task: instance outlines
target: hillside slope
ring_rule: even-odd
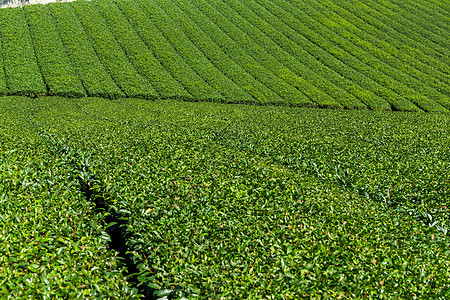
[[[450,12],[448,3],[429,0],[414,1],[386,0],[325,1],[307,0],[192,0],[188,1],[146,0],[94,0],[0,9],[0,36],[3,59],[0,68],[0,94],[33,96],[54,95],[73,97],[96,96],[111,98],[134,97],[150,99],[161,98],[176,98],[188,100],[354,109],[421,111],[448,111],[450,107],[449,25]]]

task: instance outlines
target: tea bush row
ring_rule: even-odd
[[[263,65],[262,65],[242,49],[240,44],[234,41],[224,32],[220,28],[220,26],[215,23],[209,18],[191,2],[184,2],[182,8],[197,25],[210,36],[213,41],[231,58],[238,64],[254,77],[269,88],[276,93],[284,100],[280,103],[303,106],[314,106],[314,104],[300,91],[277,76]]]
[[[264,47],[255,42],[253,36],[246,33],[242,28],[249,25],[231,21],[230,16],[223,11],[223,7],[215,7],[213,2],[191,1],[230,38],[255,60],[270,71],[276,76],[295,88],[306,96],[312,102],[321,107],[338,108],[343,108],[336,100],[306,80],[300,75],[298,75],[275,58],[274,54],[270,53],[264,49]],[[230,14],[235,17],[236,13],[233,12]]]
[[[53,18],[45,6],[39,5],[29,5],[24,8],[28,23],[28,27],[33,38],[34,51],[42,74],[50,94],[71,97],[81,97],[86,96],[86,92],[73,67],[68,57],[63,44],[60,38],[55,24]]]
[[[401,51],[391,43],[386,42],[382,37],[384,33],[378,32],[375,34],[376,31],[374,27],[367,24],[358,19],[353,15],[342,9],[334,3],[325,1],[315,3],[315,7],[333,21],[339,24],[343,24],[343,26],[333,26],[333,30],[339,33],[343,31],[355,35],[350,39],[362,48],[372,53],[390,65],[409,74],[417,79],[422,80],[438,91],[447,95],[450,93],[448,84],[446,84],[450,78],[449,74],[445,74],[434,68],[427,62],[422,61],[415,56],[413,56],[405,51]],[[396,41],[397,45],[402,43]]]
[[[0,10],[0,20],[1,24],[0,31],[2,39],[2,43],[3,61],[7,86],[9,94],[16,95],[37,96],[46,94],[47,88],[43,80],[34,52],[33,42],[28,27],[23,9],[7,8]]]
[[[336,85],[326,77],[321,76],[315,71],[307,66],[304,61],[307,60],[306,55],[310,56],[307,52],[302,49],[294,56],[277,43],[276,40],[281,40],[285,43],[292,46],[293,43],[283,35],[278,33],[275,41],[271,39],[269,35],[264,32],[264,27],[271,31],[271,27],[253,12],[237,1],[227,1],[226,5],[222,2],[209,2],[216,6],[216,10],[227,16],[229,20],[238,25],[241,30],[245,31],[248,36],[251,36],[253,41],[265,49],[268,53],[278,60],[278,64],[281,64],[305,79],[311,86],[301,90],[309,96],[310,98],[321,106],[327,103],[322,101],[323,93],[327,94],[344,107],[350,109],[363,109],[368,107],[342,88]],[[297,44],[293,47],[299,48]],[[256,26],[250,22],[257,24]]]
[[[330,49],[323,48],[315,41],[306,35],[306,31],[312,31],[298,20],[292,19],[297,24],[286,24],[280,20],[286,19],[286,15],[277,16],[276,12],[279,8],[268,2],[262,5],[253,1],[246,1],[245,5],[272,26],[273,30],[283,34],[290,40],[305,50],[314,57],[316,66],[318,61],[333,72],[326,72],[332,74],[334,72],[340,75],[329,78],[336,78],[342,85],[345,89],[353,94],[365,104],[372,109],[379,110],[390,110],[391,106],[388,101],[381,92],[386,91],[386,89],[374,82],[369,78],[346,65],[346,63],[336,58],[328,52]],[[314,69],[318,72],[323,72],[322,68]],[[301,33],[294,30],[297,26]],[[270,10],[272,7],[275,11],[273,12]]]
[[[373,31],[377,31],[379,35],[382,34],[387,42],[391,43],[397,47],[403,52],[410,54],[411,56],[419,58],[422,62],[427,63],[435,68],[439,71],[444,73],[449,74],[449,66],[440,63],[440,55],[429,45],[416,41],[404,32],[400,32],[390,26],[390,24],[383,22],[382,19],[374,17],[363,10],[351,5],[344,1],[336,1],[335,4],[336,4],[349,12],[354,16],[352,18],[360,23],[364,23],[368,30]]]
[[[450,54],[448,49],[449,45],[448,38],[448,33],[443,29],[439,29],[439,27],[435,27],[431,30],[427,29],[421,23],[425,20],[420,20],[424,14],[422,13],[410,13],[405,16],[404,14],[399,14],[393,11],[393,5],[388,8],[384,7],[384,3],[382,1],[379,6],[375,1],[367,0],[361,7],[367,11],[367,7],[370,7],[371,14],[377,17],[380,16],[382,20],[391,26],[396,30],[400,32],[403,32],[416,41],[428,45],[441,55],[439,57],[444,57]],[[386,18],[386,14],[395,15],[395,22]],[[433,25],[434,21],[428,20],[429,24],[428,27]],[[432,18],[438,20],[440,18]],[[408,12],[408,9],[403,11]]]
[[[447,110],[436,102],[440,101],[450,106],[450,97],[438,92],[421,81],[411,76],[402,70],[391,66],[386,63],[386,57],[377,57],[372,48],[368,51],[357,44],[352,35],[344,31],[338,33],[333,29],[341,25],[327,18],[319,11],[301,1],[297,1],[293,4],[283,1],[279,1],[281,6],[292,14],[305,21],[311,29],[312,27],[317,35],[323,36],[329,41],[338,46],[342,51],[339,55],[340,59],[347,62],[347,64],[400,95],[404,97],[426,111],[445,111]]]
[[[305,36],[311,41],[327,51],[327,54],[337,60],[344,62],[345,67],[351,74],[351,79],[359,82],[363,79],[367,89],[375,93],[382,98],[389,102],[392,107],[396,110],[418,111],[420,109],[402,95],[397,92],[392,90],[391,81],[384,77],[382,73],[365,64],[342,48],[342,45],[338,45],[332,41],[331,37],[317,31],[323,30],[323,28],[318,28],[308,24],[312,21],[304,12],[296,11],[295,17],[289,17],[293,15],[282,5],[290,6],[290,3],[284,2],[268,2],[263,5],[280,19],[286,19],[285,23],[297,31],[297,33]]]
[[[109,30],[111,31],[118,42],[127,55],[127,56],[138,71],[151,82],[152,86],[156,89],[160,97],[165,98],[182,98],[186,99],[191,98],[190,94],[186,91],[180,83],[176,81],[173,77],[161,64],[142,40],[116,5],[110,1],[96,1],[96,6],[98,6],[100,12],[107,22]]]
[[[194,99],[201,100],[216,100],[224,98],[221,94],[213,88],[192,69],[183,59],[171,44],[158,29],[145,13],[144,9],[131,0],[130,2],[118,3],[119,7],[130,22],[142,40],[153,53],[159,61],[177,81],[181,83]]]

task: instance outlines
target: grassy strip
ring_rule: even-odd
[[[28,26],[33,39],[36,56],[50,95],[55,95],[71,97],[82,97],[86,96],[86,92],[71,63],[64,46],[59,36],[54,20],[46,6],[42,5],[28,5],[23,8],[25,12],[28,22]]]
[[[347,77],[388,102],[394,110],[409,111],[418,111],[420,109],[402,96],[383,86],[371,78],[348,65],[348,61],[342,59],[343,57],[351,59],[350,55],[324,37],[318,34],[301,20],[293,16],[281,7],[272,2],[266,1],[261,1],[264,5],[260,5],[252,1],[247,1],[246,3],[276,28],[278,28],[287,34],[291,39],[300,44],[305,44],[305,40],[308,47],[312,49],[312,54],[319,55],[322,62]],[[358,61],[353,58],[353,62],[357,65]],[[289,31],[293,29],[295,33]],[[289,28],[286,32],[286,26]]]
[[[145,10],[150,20],[154,23],[169,42],[173,45],[176,50],[184,59],[202,78],[223,95],[225,96],[227,102],[240,102],[249,103],[254,102],[254,98],[221,72],[189,39],[179,28],[169,16],[153,1],[141,1],[140,3]]]
[[[235,24],[240,24],[239,28],[247,33],[247,35],[252,37],[253,42],[255,42],[279,61],[277,63],[288,68],[309,82],[313,87],[306,87],[302,90],[307,96],[320,105],[322,96],[324,92],[341,104],[344,108],[351,109],[363,109],[368,107],[364,103],[360,101],[354,96],[332,82],[329,78],[320,76],[318,73],[307,67],[304,61],[308,59],[303,56],[296,57],[292,55],[264,33],[263,27],[268,23],[264,23],[258,16],[248,9],[238,1],[227,1],[228,6],[221,2],[214,1],[210,4],[218,5],[216,9],[226,16],[229,20]],[[259,25],[255,26],[250,21],[254,21]],[[318,89],[322,92],[317,92]]]
[[[45,94],[47,90],[38,66],[32,42],[24,12],[22,9],[10,8],[0,9],[0,30],[2,38],[3,48],[3,57],[6,80],[9,94],[16,95],[37,96]]]
[[[118,0],[117,4],[127,18],[142,40],[153,53],[158,60],[168,71],[192,96],[195,100],[218,100],[223,99],[223,95],[205,82],[184,60],[167,40],[154,24],[150,21],[143,8],[133,1],[122,2]]]
[[[90,42],[81,24],[71,6],[61,3],[51,3],[48,7],[53,17],[64,47],[67,52],[71,63],[77,71],[79,77],[89,96],[99,96],[112,99],[124,97],[125,95],[104,68]]]
[[[219,25],[217,24],[206,15],[191,2],[182,2],[184,3],[179,3],[180,7],[199,27],[203,29],[220,48],[231,58],[249,73],[262,83],[274,91],[282,97],[284,104],[307,106],[315,106],[303,93],[287,83],[257,61],[248,53],[247,53],[242,49],[240,44],[236,42],[223,32]]]
[[[145,77],[149,80],[158,93],[163,98],[178,98],[187,99],[191,98],[190,94],[185,90],[181,84],[174,79],[160,63],[134,30],[126,18],[115,4],[111,1],[96,1],[95,4],[99,7],[99,11],[105,19],[116,40],[120,45],[135,68]]]
[[[224,52],[224,51],[213,42],[210,37],[177,6],[173,3],[168,1],[159,1],[159,4],[164,10],[200,51],[220,70],[228,77],[239,85],[244,90],[254,98],[256,103],[266,104],[269,103],[279,103],[283,102],[281,97],[253,77],[245,70],[228,56]]]
[[[42,122],[56,124],[58,131],[65,132],[70,140],[98,161],[95,165],[96,176],[101,179],[99,183],[117,204],[114,211],[121,214],[136,237],[128,242],[136,259],[142,263],[140,280],[160,290],[155,296],[192,297],[234,299],[239,297],[248,299],[278,297],[320,297],[325,293],[331,297],[399,297],[404,298],[445,296],[450,288],[448,259],[450,255],[448,241],[444,235],[391,207],[357,195],[324,179],[320,180],[296,169],[279,164],[258,154],[268,150],[280,150],[280,159],[291,151],[303,149],[320,168],[333,153],[365,153],[367,147],[346,149],[328,145],[330,141],[346,141],[354,128],[372,129],[373,114],[334,111],[230,106],[209,103],[153,102],[134,100],[108,101],[100,99],[81,99],[77,101],[83,109],[101,118],[96,120],[83,114],[73,102],[62,99],[50,99],[35,117]],[[408,114],[386,114],[380,114],[380,121],[391,116],[400,118],[384,129],[393,142],[411,141]],[[373,152],[376,161],[396,161],[395,151],[384,151],[380,148]],[[421,123],[429,117],[428,128],[443,116],[427,116],[416,122]],[[396,131],[399,125],[406,126],[400,137],[392,135],[389,129]],[[375,140],[375,135],[369,135],[373,146],[386,140]],[[446,140],[430,140],[437,145],[446,146]],[[375,175],[380,169],[376,164],[369,167]],[[296,145],[287,138],[300,139]],[[281,129],[282,136],[272,134]],[[352,122],[351,116],[362,117]],[[310,146],[321,150],[312,152]],[[285,145],[281,149],[272,145]]]
[[[246,33],[242,28],[248,25],[239,22],[233,23],[230,19],[230,15],[223,13],[223,7],[217,7],[209,2],[201,1],[192,1],[196,6],[218,26],[220,27],[222,31],[262,66],[266,68],[279,78],[297,89],[305,95],[310,101],[315,102],[319,107],[339,108],[343,107],[333,98],[307,81],[302,76],[298,75],[282,64],[275,58],[275,55],[267,51],[261,46],[253,40],[253,36]],[[236,15],[232,11],[231,16]]]
[[[104,20],[96,8],[91,2],[83,1],[70,2],[70,4],[74,9],[83,26],[85,31],[92,41],[92,45],[101,61],[115,82],[128,97],[154,98],[159,96],[149,81],[139,74],[137,70],[132,65],[108,28]]]
[[[386,63],[387,58],[383,56],[379,57],[372,52],[373,48],[367,50],[359,46],[354,36],[346,31],[340,31],[339,35],[334,28],[341,27],[340,23],[336,23],[325,16],[308,3],[299,0],[292,4],[282,1],[280,3],[286,11],[297,17],[304,19],[310,28],[313,28],[318,34],[327,38],[327,40],[338,46],[343,50],[338,54],[340,59],[347,62],[347,64],[400,95],[404,97],[421,108],[426,111],[445,111],[447,110],[436,101],[440,101],[450,107],[450,97],[442,94],[429,86],[424,82],[424,78],[417,79],[411,76],[404,70],[393,67]]]
[[[137,299],[135,292],[127,283],[120,269],[120,262],[115,253],[108,250],[108,237],[104,231],[101,217],[94,213],[92,203],[87,202],[80,191],[77,177],[60,157],[48,147],[48,143],[38,135],[29,122],[29,116],[26,112],[31,110],[31,99],[20,97],[2,97],[0,101],[0,171],[1,175],[0,190],[0,285],[0,298],[29,299],[67,299],[96,297],[96,299],[117,298]]]

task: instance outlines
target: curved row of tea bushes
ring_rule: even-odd
[[[386,0],[359,0],[352,3],[341,1],[289,0],[212,0],[165,1],[157,0],[94,0],[21,7],[2,10],[0,14],[0,32],[3,66],[0,70],[0,94],[39,96],[46,95],[64,95],[72,97],[99,96],[108,98],[135,97],[148,99],[163,98],[176,98],[193,101],[207,101],[353,109],[416,111],[448,111],[450,107],[450,67],[446,64],[449,54],[445,21],[449,18],[440,4],[426,2],[437,7],[435,15],[424,3],[391,3]]]
[[[446,18],[435,11],[433,17],[430,16],[423,7],[423,5],[421,9],[415,8],[409,3],[406,2],[402,3],[397,3],[399,4],[391,3],[388,7],[384,8],[388,13],[392,14],[396,14],[400,15],[402,19],[409,19],[415,26],[419,26],[424,29],[433,34],[432,39],[435,42],[448,49],[448,39],[449,37],[448,30],[450,30],[450,26],[448,26],[448,21],[450,21],[450,18]],[[386,1],[382,1],[383,6],[386,6]],[[425,36],[427,39],[429,35],[426,34]],[[441,36],[436,38],[436,35]]]
[[[419,2],[413,1],[403,1],[393,0],[391,6],[395,5],[399,8],[403,8],[406,9],[406,12],[414,13],[423,17],[423,20],[417,20],[428,26],[433,25],[438,27],[444,30],[450,29],[448,22],[450,20],[450,16],[448,10],[448,5],[444,2],[432,0],[430,1],[423,1]],[[427,21],[432,21],[434,24],[426,24]],[[404,12],[403,15],[405,17],[408,15]]]
[[[249,55],[264,67],[278,77],[304,94],[311,101],[316,103],[320,107],[343,108],[336,100],[313,85],[287,67],[280,63],[274,56],[253,40],[253,36],[247,34],[241,28],[245,26],[244,24],[234,23],[230,20],[230,16],[226,15],[221,8],[213,7],[210,2],[198,1],[191,1],[230,38],[238,45]]]
[[[159,4],[177,25],[197,48],[202,51],[205,56],[224,74],[240,86],[244,90],[254,98],[256,103],[267,104],[273,103],[271,104],[281,103],[282,101],[281,97],[253,77],[224,52],[221,48],[212,41],[210,37],[177,6],[175,4],[168,1],[159,2]]]
[[[407,34],[396,30],[384,22],[379,18],[374,17],[363,10],[355,7],[354,5],[349,5],[348,1],[335,1],[335,3],[345,9],[353,15],[351,18],[357,21],[360,20],[368,27],[368,30],[375,30],[390,43],[414,57],[420,58],[422,62],[430,64],[435,68],[447,74],[450,74],[450,66],[441,63],[440,56],[433,48],[428,45],[414,40]]]
[[[4,95],[7,94],[7,88],[6,79],[4,71],[3,60],[2,60],[0,64],[0,95]],[[1,43],[0,44],[0,54],[4,55],[3,54],[3,49]],[[0,40],[1,38],[1,30],[0,32]],[[1,20],[0,23],[1,25]]]
[[[304,64],[304,67],[299,66],[298,70],[295,63],[290,63],[288,67],[296,68],[295,71],[302,75],[307,76],[309,80],[332,96],[346,108],[361,108],[366,105],[372,109],[390,109],[389,104],[364,90],[359,86],[323,64],[300,45],[295,43],[281,32],[273,30],[273,26],[264,20],[241,2],[235,1],[226,1],[228,5],[255,27],[262,31],[268,37],[260,41],[267,47],[274,42],[282,49],[298,60],[297,64]],[[278,57],[283,57],[285,61],[291,61],[284,53],[280,53],[271,46],[269,52],[276,52]]]
[[[93,47],[104,66],[116,83],[128,97],[139,97],[151,99],[157,97],[157,93],[148,80],[138,73],[138,72],[130,62],[111,32],[109,30],[104,20],[96,8],[93,3],[85,1],[78,1],[70,3],[81,22],[91,42]]]
[[[308,4],[301,1],[296,1],[292,5],[284,1],[280,1],[280,5],[287,11],[296,17],[304,19],[307,24],[316,31],[319,35],[323,36],[346,52],[340,58],[359,71],[400,95],[404,97],[421,108],[426,111],[447,111],[444,107],[438,104],[440,102],[444,103],[450,107],[450,100],[449,96],[443,95],[421,81],[411,76],[402,70],[388,65],[385,57],[379,58],[372,51],[368,51],[362,48],[354,41],[353,36],[344,31],[337,34],[334,28],[342,25],[327,18],[318,10],[316,10]]]
[[[345,148],[339,142],[362,139],[360,130],[373,129],[372,124],[390,119],[389,127],[382,128],[383,136],[367,135],[372,156],[384,165],[368,163],[366,173],[375,175],[391,162],[397,161],[397,152],[404,148],[384,148],[382,144],[397,141],[411,141],[411,129],[416,128],[408,114],[371,113],[310,110],[296,108],[232,106],[214,103],[152,102],[130,99],[116,101],[94,98],[71,100],[60,98],[48,98],[36,104],[35,120],[43,124],[56,124],[55,130],[63,133],[72,146],[92,158],[97,188],[113,204],[109,210],[120,215],[131,235],[128,244],[140,271],[139,280],[156,289],[155,296],[189,297],[234,299],[238,297],[248,299],[276,297],[318,297],[326,294],[332,297],[428,297],[445,296],[450,287],[449,243],[444,233],[424,225],[405,211],[356,193],[344,185],[336,184],[333,178],[348,179],[342,169],[336,169],[336,176],[328,177],[334,165],[329,157],[364,157],[367,148]],[[444,164],[445,154],[434,151],[449,144],[446,140],[425,137],[417,142],[430,151],[428,157]],[[415,121],[429,128],[450,121],[443,115],[425,116]],[[437,171],[445,164],[430,168],[409,183],[415,185],[428,176],[440,181]],[[417,150],[409,149],[408,158],[416,159]],[[291,156],[292,151],[304,154],[303,158]],[[395,137],[389,130],[396,131],[400,124],[402,129]],[[393,181],[403,178],[391,172]],[[437,135],[445,136],[445,132],[435,131]]]
[[[121,272],[122,266],[116,254],[108,249],[108,239],[101,216],[95,213],[93,203],[87,201],[80,189],[77,177],[70,169],[67,164],[37,132],[30,122],[28,113],[32,100],[24,97],[0,97],[0,233],[0,299],[79,299],[93,297],[97,299],[117,298],[138,299],[136,291],[132,289]]]
[[[420,109],[402,95],[392,89],[394,86],[391,79],[379,71],[366,64],[348,52],[340,45],[335,44],[326,33],[323,32],[324,28],[317,28],[317,23],[316,26],[309,25],[311,19],[307,17],[306,13],[297,10],[295,17],[290,13],[285,6],[293,6],[285,1],[269,2],[264,2],[264,7],[268,9],[281,20],[282,20],[292,28],[299,34],[303,35],[311,41],[327,51],[329,55],[340,61],[345,62],[345,66],[355,72],[356,77],[351,80],[356,80],[364,76],[371,85],[370,90],[374,89],[378,95],[387,101],[397,110],[417,111]]]
[[[224,75],[186,36],[157,4],[152,1],[142,1],[140,4],[147,14],[150,20],[154,23],[176,50],[183,58],[202,78],[223,95],[224,95],[227,102],[240,102],[249,103],[254,102],[254,98],[252,97],[229,78]]]
[[[231,58],[255,78],[281,96],[284,104],[300,106],[318,106],[312,102],[300,91],[273,73],[269,68],[262,64],[255,58],[243,49],[241,44],[236,42],[232,39],[220,28],[221,24],[217,24],[206,15],[203,11],[198,8],[191,2],[184,2],[179,5],[185,12],[202,30],[206,32],[217,45]]]
[[[261,22],[260,18],[252,12],[244,7],[240,1],[231,1],[230,6],[225,5],[229,3],[217,2],[210,2],[210,4],[215,6],[217,11],[219,11],[248,35],[256,43],[265,49],[265,51],[277,59],[277,63],[284,67],[288,68],[296,74],[304,78],[308,84],[304,89],[300,88],[306,95],[321,106],[326,106],[326,101],[331,97],[345,108],[350,109],[364,109],[368,107],[343,89],[330,82],[328,78],[322,77],[308,67],[302,62],[307,59],[300,55],[301,59],[292,55],[281,47],[276,42],[272,40],[262,31],[261,27],[268,24],[258,24],[258,27],[253,26],[250,22],[240,15],[249,16],[249,19],[256,19]]]
[[[371,79],[349,67],[343,62],[326,52],[330,49],[324,49],[314,43],[302,34],[299,33],[289,26],[281,21],[284,17],[278,17],[268,10],[271,5],[268,3],[264,3],[264,6],[252,1],[246,1],[245,5],[272,26],[272,30],[283,34],[289,39],[305,50],[317,60],[334,72],[338,73],[345,79],[344,83],[347,90],[350,91],[355,95],[369,107],[376,110],[390,110],[391,106],[390,102],[385,96],[389,91],[371,80]],[[303,28],[299,20],[298,22],[303,34],[308,28]],[[353,85],[346,82],[348,80],[353,81]],[[316,72],[319,72],[319,67]],[[295,22],[298,20],[292,20]]]
[[[118,2],[119,7],[132,25],[142,40],[153,53],[158,60],[181,85],[191,94],[194,99],[201,100],[218,100],[223,99],[223,96],[206,82],[187,64],[176,50],[166,39],[156,26],[151,21],[142,8],[132,1],[127,1],[122,4]]]
[[[28,23],[28,27],[33,38],[33,42],[36,56],[38,63],[49,93],[53,95],[72,97],[81,97],[86,96],[85,90],[72,65],[57,31],[57,28],[51,15],[46,6],[40,5],[28,5],[23,8],[25,12]]]
[[[390,8],[385,8],[383,3],[379,3],[368,0],[364,0],[364,2],[359,5],[362,10],[367,12],[389,25],[397,31],[404,33],[416,41],[431,46],[439,55],[439,57],[449,59],[450,50],[449,50],[448,33],[442,32],[441,35],[435,33],[422,27],[415,22],[410,20],[410,18],[414,18],[414,14],[406,18],[399,14],[392,12]],[[394,22],[391,18],[387,18],[388,15],[395,15]]]
[[[95,3],[107,23],[109,28],[120,45],[127,55],[133,65],[143,76],[147,78],[152,85],[157,91],[160,97],[165,98],[178,98],[187,99],[191,98],[190,94],[186,91],[180,83],[176,81],[173,77],[160,63],[141,39],[125,17],[114,3],[110,1],[96,1]]]
[[[342,25],[331,27],[334,31],[342,35],[353,34],[351,40],[360,47],[372,53],[390,65],[410,75],[419,80],[423,80],[430,86],[446,95],[450,95],[450,87],[446,82],[450,81],[450,76],[439,71],[405,52],[402,52],[396,47],[370,32],[367,28],[368,26],[363,22],[355,22],[355,18],[352,14],[350,19],[345,17],[349,15],[338,9],[334,3],[325,1],[316,2],[317,10],[325,14],[330,20]]]
[[[14,95],[37,96],[46,94],[47,89],[42,77],[39,67],[36,60],[32,39],[28,27],[23,9],[10,8],[0,9],[0,33],[2,38],[3,62],[7,86],[9,94]]]
[[[47,6],[51,13],[55,21],[59,34],[72,64],[77,71],[79,77],[89,96],[96,96],[115,99],[125,97],[125,95],[116,84],[100,61],[87,36],[81,24],[71,6],[61,3],[52,3]]]

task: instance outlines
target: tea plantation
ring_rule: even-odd
[[[178,1],[156,0],[96,0],[28,6],[0,9],[0,35],[2,59],[0,63],[0,95],[86,97],[103,97],[111,99],[130,97],[145,99],[174,98],[195,101],[211,101],[231,103],[274,104],[287,106],[381,110],[446,112],[450,111],[449,23],[449,4],[431,0],[412,1],[388,0],[323,1],[309,0],[200,0]]]
[[[0,97],[2,116],[1,144],[0,295],[20,298],[40,296],[70,298],[91,296],[97,298],[157,298],[246,299],[347,298],[446,298],[450,292],[450,243],[448,238],[450,215],[450,115],[390,112],[346,111],[247,105],[123,99],[45,97],[37,99],[22,97]]]
[[[0,299],[450,299],[450,132],[449,43],[450,5],[444,0],[183,0],[80,0],[71,2],[0,9]]]

